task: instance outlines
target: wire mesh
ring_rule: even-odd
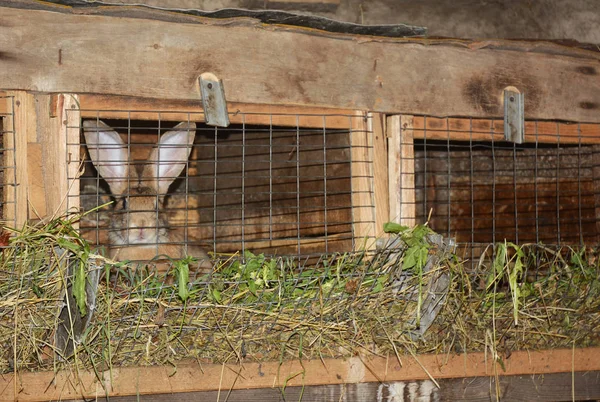
[[[503,120],[488,120],[449,118],[415,117],[413,139],[409,145],[414,147],[415,206],[417,222],[428,222],[434,230],[456,240],[462,248],[463,256],[476,262],[488,244],[507,241],[519,244],[541,243],[558,246],[577,246],[598,244],[599,234],[597,226],[598,182],[598,145],[592,134],[598,129],[593,125],[530,121],[526,123],[526,143],[519,144],[503,141]]]
[[[6,104],[5,110],[0,109],[0,218],[5,226],[12,227],[16,226],[17,205],[16,194],[16,185],[17,181],[16,172],[16,139],[14,115],[14,98],[11,96],[0,95],[0,102]],[[4,244],[8,239],[1,240]]]
[[[366,133],[360,116],[336,114],[322,115],[235,113],[231,116],[233,123],[229,128],[212,127],[199,123],[189,132],[195,137],[182,173],[175,178],[166,193],[139,194],[139,187],[152,178],[146,167],[153,164],[160,165],[152,155],[162,139],[175,131],[174,126],[181,121],[202,121],[202,113],[118,111],[83,111],[83,125],[96,126],[105,124],[104,130],[115,132],[122,143],[112,146],[120,149],[120,156],[114,156],[116,150],[106,150],[103,160],[95,161],[83,133],[80,140],[81,151],[84,156],[84,172],[80,179],[80,200],[82,210],[88,211],[114,200],[114,206],[106,206],[87,215],[81,222],[82,233],[97,246],[115,247],[115,233],[127,225],[118,221],[133,223],[131,207],[135,199],[152,195],[157,200],[143,211],[156,214],[153,220],[149,215],[144,221],[146,231],[167,232],[159,242],[198,247],[208,252],[230,254],[245,250],[272,255],[289,255],[318,258],[322,254],[353,250],[353,200],[352,163],[372,163],[366,160],[352,161],[351,136]],[[105,176],[117,173],[115,169],[109,171],[101,165],[129,165],[132,172],[125,179],[127,189],[114,190],[111,184],[119,180]],[[127,240],[141,244],[139,239],[132,239],[130,230],[120,246],[126,248],[131,246]],[[169,236],[178,232],[181,236]],[[363,179],[372,180],[372,176]]]

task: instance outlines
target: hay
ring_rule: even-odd
[[[366,354],[399,356],[406,353],[456,353],[466,351],[492,351],[499,363],[514,350],[596,346],[600,344],[600,270],[596,251],[588,249],[554,248],[538,245],[496,244],[493,258],[482,258],[478,263],[462,261],[432,240],[434,234],[424,226],[399,229],[392,246],[371,254],[361,252],[323,256],[310,266],[291,258],[269,258],[247,252],[243,255],[221,256],[211,276],[187,279],[189,260],[175,261],[169,278],[158,276],[147,266],[132,267],[95,256],[73,228],[78,215],[16,230],[0,257],[0,344],[6,352],[0,356],[0,372],[56,369],[66,364],[100,371],[115,366],[173,364],[182,359],[195,358],[201,363],[325,358]],[[73,356],[61,356],[55,349],[53,340],[69,279],[64,261],[67,257],[78,262],[102,261],[105,266],[92,318]],[[84,297],[78,296],[77,310],[90,313]]]

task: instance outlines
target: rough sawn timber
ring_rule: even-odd
[[[61,400],[110,396],[140,395],[220,390],[225,393],[233,389],[241,389],[378,382],[411,381],[434,379],[491,376],[539,375],[553,373],[569,373],[595,371],[600,370],[600,348],[581,348],[538,351],[515,351],[509,358],[503,359],[504,370],[486,353],[423,355],[417,357],[418,361],[408,355],[401,356],[402,363],[395,357],[354,357],[346,359],[327,359],[300,362],[296,361],[232,364],[218,365],[178,362],[177,366],[121,367],[101,372],[78,370],[78,379],[72,377],[77,373],[66,370],[56,372],[18,372],[16,385],[14,373],[7,373],[0,377],[0,401],[9,400],[30,401]]]
[[[157,11],[140,16],[135,7],[117,9],[119,17],[103,15],[115,12],[115,8],[107,7],[84,10],[48,6],[45,11],[9,8],[13,1],[0,8],[0,88],[31,91],[110,94],[166,99],[199,99],[197,79],[202,72],[212,72],[223,80],[228,101],[235,102],[346,108],[388,113],[405,113],[441,116],[498,117],[503,111],[501,96],[503,88],[512,84],[525,94],[526,118],[600,122],[600,53],[541,42],[500,41],[474,42],[446,39],[400,38],[377,38],[327,33],[312,29],[262,25],[250,19],[221,21]],[[165,21],[167,15],[178,22]]]

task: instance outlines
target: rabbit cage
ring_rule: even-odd
[[[6,47],[18,54],[21,45],[32,55],[41,44],[20,45],[26,35],[50,37],[57,63],[13,58],[33,72],[27,77],[11,67],[0,73],[2,141],[1,166],[3,232],[2,341],[7,351],[0,365],[9,397],[28,400],[280,387],[292,394],[333,392],[332,384],[343,384],[343,392],[392,395],[411,389],[422,397],[451,399],[476,392],[453,377],[492,378],[484,394],[507,399],[527,385],[512,383],[518,374],[548,374],[547,382],[569,380],[568,397],[596,395],[599,387],[600,287],[596,248],[600,235],[600,132],[597,51],[539,42],[534,53],[527,42],[472,43],[438,38],[425,47],[417,27],[399,37],[395,30],[347,34],[289,26],[256,32],[245,25],[226,26],[188,14],[144,13],[142,8],[78,11],[41,4],[27,15],[38,23],[14,29],[20,38]],[[224,81],[229,126],[208,125],[198,87],[198,75],[210,69]],[[523,141],[506,139],[505,89],[524,93]],[[73,41],[79,23],[94,23],[98,30],[83,48]],[[97,52],[139,61],[137,68],[89,59]],[[3,5],[4,18],[19,19],[23,11]],[[65,311],[85,318],[83,327],[62,315]],[[224,42],[220,45],[201,40],[209,36]],[[285,49],[292,41],[299,50],[292,54]],[[58,346],[61,327],[68,341]],[[348,56],[356,61],[351,68],[343,66]],[[111,41],[112,33],[128,41]]]

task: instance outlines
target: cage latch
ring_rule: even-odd
[[[517,88],[511,87],[504,88],[504,140],[519,144],[523,143],[524,139],[524,94],[520,92]]]
[[[228,127],[230,123],[228,115],[227,106],[224,89],[222,82],[217,76],[212,73],[207,72],[200,75],[199,82],[206,124],[221,127]]]

